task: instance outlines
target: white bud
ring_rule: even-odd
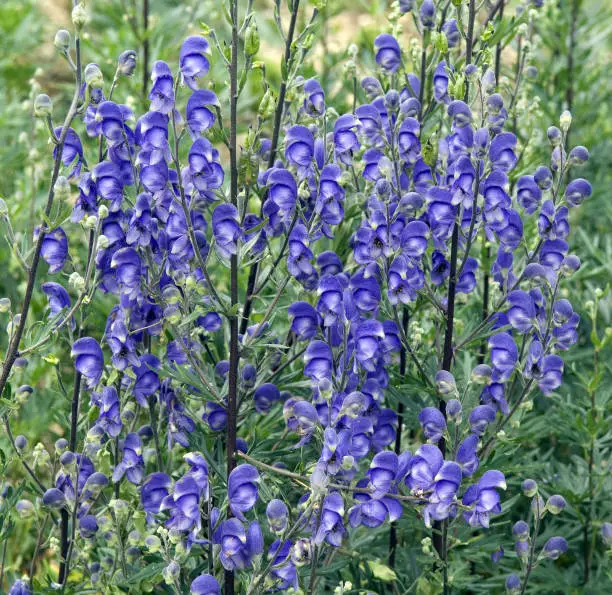
[[[560,119],[560,127],[564,132],[568,131],[571,125],[572,120],[572,116],[570,112],[566,110],[561,114]]]
[[[73,23],[78,30],[88,23],[89,19],[89,13],[86,7],[84,2],[81,1],[73,7],[71,15]]]

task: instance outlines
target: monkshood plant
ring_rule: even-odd
[[[421,519],[432,545],[421,570],[433,591],[452,591],[452,561],[458,531],[486,531],[502,507],[505,471],[492,465],[517,420],[528,414],[534,393],[552,394],[562,383],[563,353],[576,342],[578,317],[559,290],[581,261],[569,251],[569,213],[591,195],[591,186],[574,171],[589,158],[587,148],[566,146],[571,114],[549,129],[550,164],[523,172],[516,135],[506,130],[519,87],[508,103],[497,91],[498,72],[491,49],[538,15],[526,5],[496,38],[491,29],[497,10],[484,15],[478,36],[476,3],[398,2],[389,29],[376,37],[372,53],[378,69],[357,83],[358,55],[351,49],[346,72],[355,79],[354,110],[340,115],[326,105],[326,93],[315,78],[304,80],[299,71],[312,44],[318,8],[299,27],[300,0],[289,3],[289,22],[283,24],[279,1],[275,14],[286,44],[280,88],[266,87],[253,123],[239,140],[240,99],[249,71],[264,69],[255,59],[260,45],[253,4],[231,0],[227,13],[232,35],[225,48],[212,29],[184,40],[175,63],[152,63],[149,111],[140,115],[113,100],[137,67],[135,51],[121,53],[110,86],[96,63],[84,66],[80,40],[88,19],[84,4],[76,1],[73,11],[74,35],[59,30],[54,43],[75,75],[74,98],[62,123],[56,123],[51,98],[38,95],[33,112],[47,124],[54,159],[47,201],[29,251],[14,250],[26,277],[23,304],[17,308],[3,299],[8,338],[0,382],[4,428],[29,483],[4,487],[1,506],[35,527],[37,538],[29,573],[12,584],[11,595],[50,588],[64,592],[152,591],[196,594],[325,591],[325,571],[335,557],[350,556],[342,546],[364,527],[388,536],[389,562],[372,573],[373,586],[392,576],[398,549],[415,546],[397,531],[401,516]],[[14,382],[29,358],[44,357],[70,402],[68,430],[51,451],[11,432],[11,418],[35,388]],[[524,593],[538,563],[559,557],[568,547],[560,535],[537,547],[536,540],[545,512],[560,513],[566,502],[554,494],[545,502],[530,478],[522,488],[533,499],[531,516],[513,527],[522,574],[499,578],[509,591]],[[212,50],[228,71],[228,99],[206,87]],[[400,24],[408,12],[422,40],[421,51],[411,56],[399,45]],[[56,554],[58,575],[49,579],[35,573],[42,548]],[[33,295],[40,290],[48,299],[48,321],[28,319]],[[67,344],[74,366],[72,391],[65,387],[58,355]],[[369,586],[339,571],[338,594]],[[426,405],[413,421],[406,415],[415,391]],[[0,204],[8,238],[13,234],[9,201]],[[391,408],[396,386],[411,387]],[[100,310],[107,322],[94,324]]]

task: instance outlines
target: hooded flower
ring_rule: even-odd
[[[179,64],[183,81],[190,89],[194,91],[198,89],[198,78],[207,74],[209,70],[210,65],[206,55],[210,54],[210,47],[208,42],[203,36],[191,36],[184,41],[179,54]]]
[[[230,474],[228,481],[228,495],[230,507],[235,516],[245,522],[244,512],[251,510],[257,501],[258,497],[258,490],[257,485],[260,481],[259,474],[253,466],[248,464],[242,464],[235,468]]]
[[[101,347],[97,341],[90,337],[83,337],[75,342],[72,347],[71,353],[71,357],[75,358],[75,368],[86,380],[89,388],[95,387],[99,382],[103,373],[104,363],[104,358]]]

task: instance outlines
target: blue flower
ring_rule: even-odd
[[[299,341],[310,340],[316,336],[319,326],[319,315],[312,305],[306,302],[299,301],[294,303],[289,306],[288,313],[292,320],[291,325],[291,330]]]
[[[503,382],[509,379],[515,369],[518,359],[518,350],[515,342],[509,333],[504,332],[491,336],[488,341],[493,369],[493,381]]]
[[[66,134],[64,145],[62,151],[61,158],[62,164],[66,167],[73,166],[67,178],[79,176],[83,162],[83,148],[79,135],[70,127]],[[56,137],[60,138],[63,128],[61,127],[55,127],[54,132]],[[53,151],[53,158],[57,158],[57,146]]]
[[[297,168],[299,177],[302,178],[311,170],[314,153],[314,138],[312,132],[305,126],[299,125],[295,125],[288,130],[285,136],[285,156],[288,162]]]
[[[241,235],[238,211],[234,205],[227,203],[222,203],[217,206],[213,212],[212,219],[212,228],[215,241],[215,246],[222,259],[229,259],[230,255],[237,254],[238,249],[237,242]]]
[[[49,266],[49,273],[53,274],[62,270],[68,257],[68,242],[66,234],[62,228],[58,227],[50,231],[46,232],[43,238],[40,255]],[[34,232],[34,239],[37,240],[40,232],[40,227],[37,227]]]
[[[99,416],[96,424],[100,427],[112,438],[117,437],[121,431],[123,425],[121,420],[119,399],[116,389],[112,387],[103,387],[101,397],[98,404],[99,410]]]
[[[219,558],[223,566],[226,570],[231,570],[248,568],[252,567],[253,557],[263,552],[263,538],[259,524],[256,522],[252,522],[246,531],[242,523],[236,518],[230,518],[220,524],[214,533],[213,539],[214,543],[220,546]]]
[[[55,318],[64,310],[70,308],[71,303],[69,294],[63,286],[54,282],[46,282],[41,285],[41,289],[48,296],[49,314],[49,318]],[[74,327],[74,319],[73,321],[73,329]]]
[[[462,500],[463,505],[472,507],[472,509],[463,513],[465,519],[471,527],[480,526],[488,529],[489,523],[490,515],[500,513],[502,510],[500,502],[500,497],[497,489],[506,489],[506,484],[504,476],[500,471],[492,470],[484,473],[478,482],[467,489]]]
[[[264,383],[257,388],[253,396],[256,411],[260,413],[267,413],[275,402],[277,402],[281,399],[279,389],[273,383]]]
[[[197,90],[189,97],[186,108],[186,125],[193,140],[195,140],[204,132],[209,129],[214,125],[216,118],[211,108],[214,107],[219,107],[219,102],[217,97],[211,90]]]
[[[137,433],[129,433],[123,442],[122,447],[123,454],[122,461],[116,466],[112,476],[113,483],[120,481],[124,474],[131,483],[138,485],[142,482],[144,471],[144,461],[142,455],[142,448],[140,438]]]
[[[190,89],[194,91],[198,89],[198,78],[207,74],[210,67],[209,61],[204,54],[210,54],[210,47],[208,42],[204,37],[198,36],[190,36],[182,44],[179,56],[179,64],[183,81]]]
[[[391,34],[379,34],[374,41],[374,48],[376,55],[376,62],[382,69],[391,73],[395,73],[398,69],[401,63],[401,49],[396,39]]]
[[[352,155],[359,149],[360,145],[356,132],[359,125],[358,120],[351,114],[345,114],[337,119],[334,125],[333,138],[336,158],[342,163],[349,166],[352,164]]]
[[[321,545],[324,541],[335,547],[339,547],[346,532],[343,522],[344,510],[344,504],[342,496],[336,492],[332,492],[325,497],[322,504],[319,519],[318,527],[314,536],[314,544]]]
[[[144,509],[148,516],[154,515],[159,513],[162,501],[167,497],[172,483],[170,477],[164,473],[156,472],[147,476],[142,483],[140,489],[141,501]]]
[[[260,480],[258,471],[252,465],[246,464],[242,464],[235,468],[230,474],[228,481],[228,496],[230,508],[235,516],[241,520],[246,520],[243,513],[252,509],[258,498],[258,490],[257,485]]]
[[[162,61],[157,61],[152,65],[151,77],[153,84],[148,97],[151,102],[150,110],[160,112],[164,114],[170,113],[174,107],[175,96],[174,91],[174,83],[171,71],[168,65]]]
[[[288,526],[289,512],[287,506],[280,499],[273,499],[268,504],[266,508],[266,515],[270,529],[274,534],[282,534]]]
[[[83,337],[75,342],[72,347],[71,353],[71,357],[75,358],[75,368],[86,380],[89,388],[95,387],[99,382],[103,373],[104,363],[104,358],[101,347],[97,341],[90,337]]]
[[[217,580],[209,574],[202,574],[192,581],[190,588],[190,595],[221,595],[221,589]]]
[[[325,111],[325,94],[321,86],[317,80],[312,78],[305,81],[303,87],[305,95],[303,106],[307,114],[315,118],[324,115]]]
[[[428,441],[432,443],[436,443],[441,439],[446,428],[446,421],[444,415],[436,407],[426,407],[421,410],[418,417],[419,422],[423,429],[424,434]]]

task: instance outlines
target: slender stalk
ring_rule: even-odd
[[[66,508],[62,508],[61,513],[60,555],[60,564],[58,576],[58,583],[63,585],[66,582],[68,569],[68,557],[71,544],[70,542],[68,529],[69,523],[69,513]],[[71,410],[71,421],[69,439],[69,450],[74,453],[76,450],[78,423],[79,406],[82,380],[81,372],[75,371]],[[72,532],[74,536],[74,526]]]
[[[460,223],[456,215],[451,242],[450,268],[447,301],[447,312],[442,364],[441,369],[450,372],[452,367],[453,357],[453,338],[458,256],[459,228]],[[448,520],[434,522],[433,528],[433,544],[441,560],[443,577],[443,591],[445,595],[449,592],[448,579],[448,546],[447,542]],[[476,12],[476,0],[470,0],[469,6],[468,27],[466,38],[466,64],[470,64],[472,60],[474,33],[474,27]],[[444,457],[446,451],[446,442],[443,436],[437,444]],[[440,400],[439,410],[446,418],[446,404],[444,400]],[[464,100],[467,104],[469,100],[469,83],[467,80]],[[478,192],[478,186],[476,182],[473,189],[476,196]]]
[[[282,119],[285,103],[285,99],[288,81],[283,77],[280,85],[274,118],[273,130],[268,163],[268,169],[274,165],[279,140]],[[254,263],[251,267],[248,278],[245,302],[242,314],[240,333],[244,334],[247,329],[252,308],[254,293],[258,272],[258,263]],[[290,19],[289,27],[286,38],[284,57],[284,62],[287,66],[287,72],[292,59],[292,53],[293,41],[299,8],[300,0],[293,0]]]
[[[534,524],[534,532],[531,541],[528,560],[525,574],[522,582],[520,595],[524,595],[526,591],[527,585],[533,569],[535,549],[540,526],[540,502],[539,495],[535,495],[536,503],[536,516]]]
[[[230,289],[231,315],[229,319],[230,329],[230,356],[228,376],[227,454],[227,473],[228,477],[235,467],[236,440],[237,426],[237,397],[239,356],[238,333],[238,315],[236,310],[238,303],[238,255],[232,253],[230,263]],[[232,205],[237,207],[238,201],[237,127],[238,71],[238,0],[231,0],[230,11],[232,32],[231,37],[230,90],[230,197]],[[234,572],[225,570],[225,595],[233,595],[235,591],[234,578]]]
[[[592,529],[593,505],[595,497],[594,476],[595,434],[591,432],[588,454],[588,499],[586,504],[587,510],[583,531],[584,546],[583,544],[584,566],[583,582],[585,585],[589,583],[593,548]],[[590,415],[592,422],[596,422],[597,415],[596,396],[596,390],[594,386],[590,386],[588,391],[590,402]],[[595,346],[593,358],[593,378],[597,378],[599,374],[599,348]],[[596,423],[592,424],[596,427]]]
[[[388,559],[389,565],[393,570],[395,563],[397,543],[397,523],[391,523],[389,538],[389,555]],[[403,422],[404,406],[403,402],[399,402],[397,411],[398,417],[398,426],[394,448],[395,453],[399,455],[401,451],[401,443]],[[407,361],[405,348],[400,349],[400,364],[399,368],[400,378],[404,376],[406,372],[406,365]],[[402,326],[404,334],[407,334],[409,318],[409,314],[408,310],[405,306],[402,313]]]
[[[148,30],[149,14],[149,0],[143,0],[142,11],[142,40],[143,62],[143,69],[142,90],[143,98],[146,99],[148,91],[149,75],[149,34]]]

